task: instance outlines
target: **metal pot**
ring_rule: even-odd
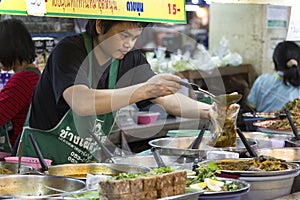
[[[241,156],[242,158],[247,151],[245,147],[240,138],[237,138],[236,143],[236,147],[217,148],[207,145],[207,143],[211,138],[211,136],[204,136],[201,143],[199,147],[199,149],[188,149],[189,145],[194,141],[196,137],[181,137],[171,138],[171,137],[155,139],[149,142],[150,146],[160,148],[161,150],[161,154],[163,155],[184,156],[190,156],[200,158],[206,158],[206,155],[208,151],[213,151],[211,150],[218,151],[216,150],[225,151],[229,151],[236,152],[240,154],[240,158]],[[256,147],[256,141],[254,140],[249,139],[248,141],[250,146],[255,149]]]
[[[18,174],[18,164],[17,163],[1,162],[0,163],[0,168],[1,168],[0,172],[0,176],[2,176],[10,174]],[[20,173],[19,174],[26,174],[35,173],[36,171],[33,167],[24,165],[21,165],[20,169]]]
[[[134,165],[119,164],[103,163],[83,163],[79,164],[66,164],[49,166],[47,171],[41,172],[49,175],[60,176],[70,177],[74,178],[85,179],[88,173],[89,174],[98,175],[98,174],[109,175],[117,175],[122,172],[131,173],[136,173],[140,172],[144,173],[150,171],[150,168]]]
[[[36,175],[10,175],[8,176],[4,176],[0,177],[0,198],[4,199],[6,198],[13,199],[11,198],[33,199],[55,197],[57,197],[71,194],[73,192],[78,192],[85,189],[85,182],[81,180],[74,179],[63,177],[48,176]]]

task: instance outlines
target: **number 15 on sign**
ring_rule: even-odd
[[[182,11],[179,6],[178,7],[176,3],[168,3],[168,14],[175,15],[178,13],[182,12]]]

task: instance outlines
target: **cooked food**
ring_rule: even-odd
[[[204,166],[199,166],[194,169],[197,175],[195,177],[191,178],[188,179],[187,184],[188,187],[193,189],[204,190],[207,192],[219,192],[232,191],[240,189],[233,181],[218,180],[218,179],[215,174],[220,172],[219,168],[218,167],[215,162],[211,162]]]
[[[136,174],[126,173],[121,173],[104,181],[99,181],[99,191],[101,196],[105,199],[154,199],[177,195],[185,193],[186,182],[187,178],[187,173],[185,170],[181,171],[174,171],[169,167],[163,167],[154,169],[147,173],[140,173]]]
[[[14,173],[10,170],[5,168],[6,167],[0,166],[0,174],[6,175],[8,174],[12,174]]]
[[[297,129],[300,130],[300,114],[299,116],[300,108],[300,98],[297,98],[292,101],[287,103],[280,111],[280,113],[284,113],[284,110],[282,109],[286,108],[288,109]],[[287,118],[284,118],[284,119],[277,121],[269,125],[268,128],[282,130],[291,130],[291,127]]]
[[[226,110],[223,115],[219,113],[219,115],[213,117],[213,121],[212,119],[213,125],[211,131],[213,135],[212,140],[208,144],[214,147],[222,147],[220,148],[227,147],[235,147],[236,145],[236,134],[237,136],[236,129],[236,121],[239,109],[240,108],[238,104],[232,104],[229,106],[227,106],[223,109],[227,109]]]
[[[219,169],[223,170],[236,171],[275,171],[291,169],[294,167],[284,160],[274,158],[272,157],[260,156],[257,158],[246,160],[229,160],[221,161],[216,163]]]

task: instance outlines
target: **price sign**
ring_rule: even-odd
[[[185,0],[139,0],[135,1],[119,0],[0,0],[0,14],[35,15],[43,15],[51,17],[56,17],[93,18],[107,19],[126,20],[138,21],[157,22],[166,22],[186,24],[185,4]]]
[[[26,5],[27,13],[30,15],[42,16],[46,13],[46,9],[45,0],[26,0]]]
[[[141,21],[156,22],[163,22],[182,23],[186,23],[185,6],[185,0],[140,0],[136,1],[118,0],[78,0],[74,1],[68,0],[47,0],[46,4],[46,8],[47,12],[46,16],[57,16],[70,17],[91,18],[111,19],[126,20]]]
[[[24,0],[0,0],[0,14],[4,14],[19,15],[27,15],[26,6],[26,1]]]

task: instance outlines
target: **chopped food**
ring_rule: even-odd
[[[185,193],[185,190],[187,178],[187,173],[185,170],[179,171],[175,171],[170,167],[162,167],[154,169],[147,173],[132,174],[128,173],[121,173],[104,181],[99,181],[99,191],[103,198],[104,199],[120,199],[122,196],[122,199],[153,199],[167,197]]]
[[[212,123],[213,125],[211,131],[213,136],[212,137],[211,141],[209,141],[209,145],[213,146],[214,147],[235,147],[236,145],[236,134],[237,136],[236,129],[236,121],[238,114],[240,106],[237,104],[232,104],[230,105],[220,109],[225,109],[225,111],[220,113],[218,113],[218,115],[213,116]]]
[[[0,166],[0,174],[8,175],[9,174],[13,174],[13,172],[12,171],[7,169],[4,167]]]
[[[278,112],[283,113],[284,113],[284,108],[286,108],[288,109],[297,129],[300,130],[300,114],[299,116],[300,108],[300,98],[297,98],[292,101],[285,104],[281,110]],[[268,128],[282,130],[291,130],[291,127],[287,118],[286,118],[277,121],[269,125]]]
[[[236,185],[233,181],[223,180],[218,180],[218,179],[215,174],[220,172],[219,168],[215,162],[210,162],[205,165],[201,165],[194,169],[195,170],[197,175],[187,181],[187,185],[189,188],[196,189],[204,190],[207,192],[213,192],[230,191],[234,191],[240,189],[238,185]]]

